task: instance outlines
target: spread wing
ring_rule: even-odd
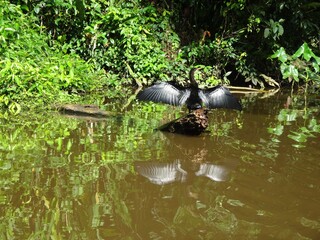
[[[151,86],[138,93],[137,98],[140,100],[157,102],[164,103],[177,106],[178,105],[183,105],[186,101],[187,99],[190,95],[190,90],[186,89],[179,89],[171,84],[166,82],[162,82]]]
[[[185,181],[187,174],[187,172],[182,169],[181,165],[179,160],[178,160],[171,163],[135,163],[135,168],[138,173],[143,176],[147,178],[153,183],[158,185],[162,185],[173,182],[177,181],[181,181],[181,182]]]
[[[228,177],[230,171],[229,169],[225,167],[220,165],[216,165],[208,163],[201,163],[200,166],[199,170],[196,172],[195,173],[196,176],[205,176],[214,181],[218,181],[217,182],[221,181],[225,181],[229,178]]]
[[[199,95],[205,106],[212,109],[213,108],[224,108],[231,109],[242,110],[242,107],[240,103],[230,92],[227,88],[219,85],[218,86],[204,90],[199,91]]]

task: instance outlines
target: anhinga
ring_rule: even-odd
[[[179,106],[186,104],[189,111],[191,111],[202,108],[203,106],[210,109],[219,108],[242,110],[242,107],[240,103],[230,92],[226,87],[219,85],[212,88],[204,89],[200,89],[197,83],[194,78],[194,73],[198,68],[194,68],[190,70],[189,76],[190,82],[188,87],[182,87],[175,84],[174,83],[164,82],[157,83],[145,89],[138,94],[138,99],[141,100],[157,102],[164,103],[172,105]]]

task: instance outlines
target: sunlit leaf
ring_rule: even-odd
[[[305,43],[303,44],[304,48],[303,56],[305,60],[310,61],[311,58],[314,54],[310,48],[309,47],[307,43]]]
[[[299,57],[303,54],[304,50],[304,45],[301,45],[296,52],[292,55],[292,59],[295,59]]]
[[[320,57],[316,56],[313,56],[313,57],[318,65],[320,65]]]
[[[298,70],[295,66],[290,64],[291,65],[286,65],[282,64],[280,69],[281,69],[282,74],[284,79],[292,77],[295,81],[299,81],[299,74]]]
[[[272,58],[278,58],[278,60],[279,60],[283,63],[287,61],[288,59],[288,57],[284,48],[282,47],[274,53],[271,57]]]
[[[312,62],[312,65],[316,73],[320,72],[319,71],[319,64],[316,62]]]

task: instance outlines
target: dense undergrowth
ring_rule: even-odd
[[[83,60],[76,54],[65,54],[60,51],[59,46],[55,47],[49,47],[47,43],[49,38],[41,27],[36,24],[35,18],[23,14],[19,6],[2,1],[1,15],[0,28],[1,35],[0,44],[0,54],[1,58],[0,65],[0,106],[7,106],[11,112],[18,112],[21,104],[40,105],[69,98],[71,94],[85,91],[89,91],[101,86],[105,83],[106,79],[104,72],[96,69],[93,64],[89,64]]]
[[[318,15],[320,7],[316,2],[292,0],[284,2],[272,1],[251,3],[241,0],[227,0],[214,2],[208,1],[177,1],[173,2],[132,0],[128,1],[81,0],[61,1],[38,0],[34,1],[18,0],[1,0],[0,22],[0,107],[16,113],[23,107],[32,105],[43,106],[53,102],[81,101],[80,94],[103,89],[113,94],[121,93],[122,86],[145,85],[159,80],[184,82],[190,68],[196,65],[204,68],[199,79],[205,85],[212,85],[222,82],[259,87],[305,84],[312,85],[317,89],[319,85],[319,20]]]

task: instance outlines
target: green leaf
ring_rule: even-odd
[[[303,45],[301,45],[296,52],[292,55],[292,59],[295,59],[299,57],[303,54],[304,50],[304,49]]]
[[[312,65],[316,73],[320,72],[319,71],[319,64],[315,62],[313,62]]]
[[[315,56],[314,55],[314,54],[310,48],[309,47],[307,43],[305,43],[303,44],[304,48],[303,56],[306,61],[310,61],[311,57]]]
[[[298,70],[295,66],[290,64],[291,65],[282,64],[280,67],[280,69],[284,79],[288,78],[292,78],[296,81],[299,81],[299,74]]]
[[[299,74],[298,70],[295,66],[291,65],[289,65],[289,69],[290,75],[295,79],[293,80],[299,81]]]
[[[292,56],[293,59],[295,59],[303,55],[304,60],[309,61],[310,61],[311,57],[314,57],[315,58],[317,62],[320,61],[319,59],[316,59],[317,58],[318,58],[313,52],[310,48],[307,43],[303,43],[305,44],[302,44],[299,48]]]
[[[283,35],[284,31],[284,27],[283,29],[282,25],[279,25],[278,30],[278,34],[279,36]]]
[[[320,57],[319,57],[315,55],[313,57],[318,65],[320,65]]]
[[[283,63],[287,61],[288,59],[288,57],[286,53],[284,48],[282,47],[274,53],[271,57],[272,58],[278,58],[278,60],[279,60]]]

